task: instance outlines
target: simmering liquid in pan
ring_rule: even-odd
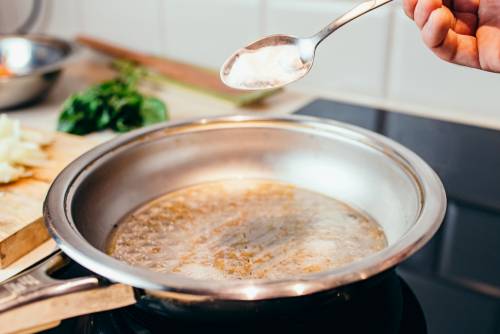
[[[117,227],[109,241],[108,254],[132,265],[144,267],[163,273],[178,273],[192,278],[221,280],[228,279],[277,279],[294,277],[323,271],[342,266],[380,250],[387,244],[383,230],[376,222],[345,204],[326,196],[286,184],[267,181],[240,180],[201,184],[169,193],[145,205],[126,217]]]

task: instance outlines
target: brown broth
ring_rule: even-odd
[[[317,193],[278,182],[250,180],[237,180],[201,184],[172,192],[146,204],[125,218],[118,226],[109,241],[108,254],[132,265],[144,267],[161,273],[178,273],[192,278],[221,280],[228,279],[283,279],[337,268],[367,256],[386,247],[387,243],[383,230],[376,222],[345,204],[332,198]]]

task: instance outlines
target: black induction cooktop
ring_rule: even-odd
[[[437,234],[427,245],[398,268],[398,273],[409,285],[423,309],[429,334],[455,333],[500,334],[500,131],[471,126],[350,105],[326,100],[316,100],[297,112],[301,114],[332,119],[356,125],[382,134],[404,145],[418,154],[438,173],[445,186],[448,198],[448,208],[445,220]]]
[[[292,319],[276,319],[263,323],[248,323],[226,326],[181,322],[171,319],[160,318],[132,307],[65,320],[59,327],[46,332],[51,334],[62,333],[141,333],[145,334],[166,333],[251,333],[275,331],[293,333],[325,332],[330,333],[356,333],[445,334],[449,333],[500,334],[500,131],[486,129],[351,105],[325,100],[317,100],[300,109],[297,113],[342,121],[372,130],[398,141],[418,154],[432,166],[442,179],[449,199],[447,216],[443,225],[434,238],[420,251],[406,261],[387,279],[382,287],[369,293],[364,300],[342,314],[327,309],[318,314],[299,316]]]
[[[278,333],[307,334],[312,332],[341,333],[400,334],[428,334],[424,313],[418,300],[408,285],[395,270],[390,270],[377,278],[376,283],[363,288],[363,292],[354,295],[340,305],[328,303],[296,312],[271,316],[255,318],[251,320],[232,319],[228,317],[221,321],[170,318],[164,315],[158,315],[135,306],[78,317],[64,321],[58,328],[46,332],[49,333],[116,334],[158,334],[163,333],[184,334],[207,333],[230,334]],[[73,262],[70,267],[64,268],[64,277],[68,278],[78,274],[81,267]]]

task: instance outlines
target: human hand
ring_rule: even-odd
[[[437,56],[449,62],[493,72],[500,72],[500,0],[403,0],[405,13],[414,21],[421,31],[423,41]]]

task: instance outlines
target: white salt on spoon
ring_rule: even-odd
[[[301,60],[299,49],[292,45],[287,45],[283,45],[264,47],[257,50],[246,50],[238,55],[230,71],[224,80],[229,86],[239,88],[244,87],[248,89],[265,89],[269,87],[281,86],[289,82],[295,81],[299,72],[302,75],[307,73],[309,66]]]
[[[393,0],[371,0],[360,4],[311,37],[301,38],[285,35],[275,35],[266,37],[239,50],[230,57],[221,68],[220,75],[223,82],[230,87],[243,90],[256,90],[278,88],[300,79],[307,74],[312,67],[317,46],[328,36],[347,23],[372,10],[388,3]]]

